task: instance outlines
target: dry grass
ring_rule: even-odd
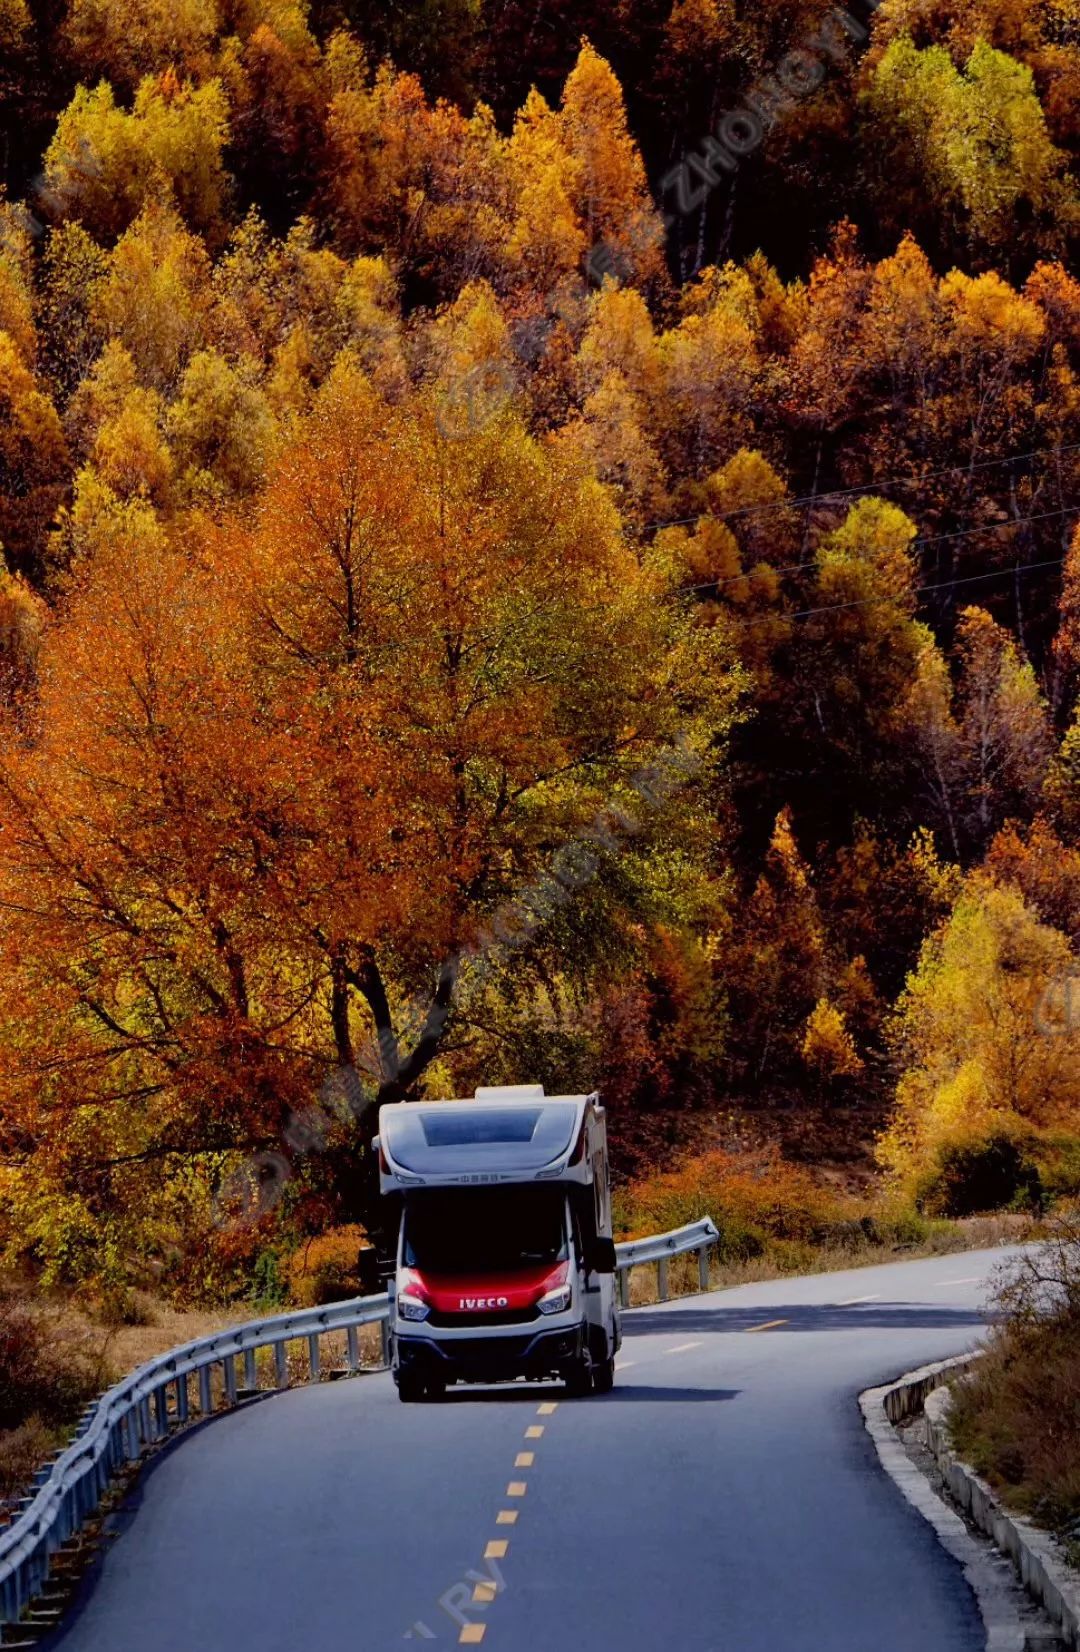
[[[16,1428],[0,1432],[0,1514],[6,1501],[18,1495],[29,1484],[34,1473],[65,1441],[69,1429],[57,1425],[51,1426],[35,1415]]]
[[[999,1288],[998,1303],[1005,1317],[990,1338],[987,1355],[953,1389],[952,1431],[961,1452],[1010,1505],[1051,1530],[1067,1544],[1074,1564],[1080,1564],[1080,1214],[1052,1222],[1046,1244],[1011,1266]]]
[[[253,1313],[242,1306],[223,1311],[187,1311],[175,1309],[148,1298],[139,1297],[140,1305],[145,1307],[148,1323],[109,1327],[106,1333],[107,1357],[112,1380],[176,1346],[211,1334],[253,1317]]]
[[[87,1402],[128,1372],[175,1347],[254,1318],[256,1311],[241,1305],[222,1311],[181,1311],[138,1292],[125,1298],[124,1313],[139,1323],[109,1324],[70,1297],[56,1296],[43,1301],[9,1290],[0,1295],[0,1425],[0,1469],[0,1505],[23,1491],[38,1466],[65,1443]],[[347,1340],[344,1332],[320,1338],[320,1367],[323,1378],[347,1366]],[[289,1383],[307,1383],[312,1378],[307,1340],[287,1344],[287,1370]],[[358,1329],[360,1365],[377,1366],[382,1355],[378,1325]],[[255,1386],[269,1390],[276,1386],[276,1367],[272,1348],[255,1352]],[[222,1372],[214,1369],[211,1386],[215,1405],[225,1401]],[[193,1409],[197,1403],[197,1377],[189,1378],[189,1398]],[[5,1368],[4,1324],[12,1328]],[[18,1382],[11,1381],[17,1367]]]
[[[731,1261],[712,1255],[710,1263],[709,1290],[726,1289],[798,1275],[825,1273],[887,1264],[899,1261],[1016,1244],[1031,1236],[1032,1223],[1026,1218],[1003,1214],[935,1225],[921,1240],[908,1244],[864,1244],[860,1246],[808,1246],[780,1252],[774,1248],[757,1257]],[[672,1297],[699,1292],[697,1256],[673,1258],[669,1265],[669,1289]],[[631,1272],[630,1298],[632,1307],[652,1305],[658,1301],[656,1264],[643,1264]]]
[[[10,1286],[0,1294],[0,1503],[21,1492],[40,1463],[65,1443],[87,1402],[130,1370],[170,1348],[243,1319],[243,1310],[226,1313],[184,1313],[140,1296],[126,1306],[143,1324],[107,1324],[72,1297],[57,1295],[43,1299],[20,1293]]]
[[[715,1283],[732,1284],[888,1262],[904,1256],[930,1255],[993,1245],[1026,1236],[1031,1230],[1030,1217],[1001,1215],[955,1221],[932,1219],[881,1197],[841,1190],[806,1167],[788,1164],[774,1148],[738,1150],[716,1149],[688,1158],[672,1171],[639,1179],[620,1190],[615,1203],[619,1238],[671,1230],[709,1215],[719,1228]]]

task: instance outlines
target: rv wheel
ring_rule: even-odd
[[[423,1379],[414,1373],[408,1372],[400,1372],[397,1383],[399,1399],[403,1403],[419,1403],[427,1398],[429,1390]]]
[[[587,1397],[593,1390],[594,1367],[586,1354],[571,1368],[566,1372],[565,1379],[568,1392],[572,1397]]]
[[[614,1385],[615,1364],[613,1355],[593,1367],[592,1379],[594,1392],[599,1394],[610,1393]]]

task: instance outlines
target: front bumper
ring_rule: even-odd
[[[394,1372],[404,1371],[443,1381],[488,1382],[509,1381],[519,1377],[536,1379],[568,1375],[580,1362],[587,1344],[583,1323],[510,1335],[463,1337],[441,1340],[426,1336],[395,1331]]]

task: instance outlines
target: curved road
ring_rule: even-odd
[[[169,1449],[142,1478],[112,1542],[51,1646],[62,1652],[292,1652],[382,1652],[410,1640],[435,1646],[481,1644],[495,1652],[829,1652],[980,1652],[985,1643],[977,1608],[958,1567],[881,1471],[854,1399],[859,1390],[972,1346],[982,1331],[986,1281],[1003,1253],[983,1252],[740,1288],[628,1314],[615,1393],[571,1402],[557,1387],[452,1391],[444,1405],[401,1406],[385,1374],[292,1391],[203,1426]]]

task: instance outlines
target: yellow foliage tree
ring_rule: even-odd
[[[581,270],[588,250],[587,231],[578,214],[578,201],[582,186],[582,162],[571,153],[562,123],[543,97],[534,88],[517,117],[505,154],[511,197],[512,226],[508,242],[508,256],[521,281],[537,293],[550,294]]]
[[[32,678],[38,656],[45,617],[45,606],[41,599],[34,594],[23,580],[9,571],[0,552],[0,693],[9,696],[28,683]]]
[[[893,40],[875,66],[863,102],[870,118],[869,150],[879,158],[879,197],[886,219],[904,229],[926,220],[928,206],[955,246],[981,249],[1000,246],[1016,233],[1016,220],[1023,214],[1033,225],[1029,233],[1037,246],[1060,246],[1078,221],[1075,185],[1067,170],[1068,158],[1051,140],[1030,67],[978,38],[964,68],[958,68],[944,45],[934,44],[921,51],[907,34]]]
[[[10,337],[28,364],[33,365],[37,355],[38,343],[32,286],[33,262],[29,232],[12,208],[5,203],[0,203],[0,329]]]
[[[901,1069],[894,1120],[878,1146],[881,1163],[910,1190],[939,1167],[948,1148],[986,1140],[990,1135],[1080,1130],[1080,1024],[1070,1012],[1069,987],[1075,966],[1067,937],[1037,919],[1016,888],[994,886],[984,874],[971,874],[947,919],[927,941],[897,1007],[893,1037]]]
[[[274,449],[277,429],[266,397],[249,365],[236,367],[215,351],[201,351],[191,358],[182,378],[177,399],[169,409],[166,422],[168,434],[177,458],[184,490],[190,496],[229,499],[254,491],[261,481]]]
[[[79,0],[72,0],[64,27],[65,42],[87,81],[101,77],[134,88],[142,77],[174,66],[193,76],[205,71],[210,61],[210,48],[220,28],[220,7],[215,0]]]
[[[145,498],[159,506],[166,503],[174,469],[173,459],[161,430],[162,402],[158,393],[138,386],[128,394],[115,416],[103,422],[97,433],[92,453],[93,462],[100,476],[120,499]]]
[[[175,386],[192,355],[205,344],[211,303],[210,260],[202,239],[186,230],[173,211],[153,205],[134,222],[118,243],[110,260],[108,274],[94,290],[93,314],[102,328],[129,351],[140,383],[164,391]]]
[[[228,134],[226,99],[220,83],[213,79],[198,87],[180,82],[171,70],[156,78],[147,77],[140,83],[130,113],[118,105],[110,82],[102,81],[93,89],[80,87],[59,120],[45,158],[45,199],[57,217],[74,218],[100,238],[111,239],[122,233],[152,200],[171,197],[192,227],[211,233],[219,232],[228,184],[221,157]]]
[[[629,132],[622,89],[609,64],[586,41],[566,83],[561,104],[560,121],[566,147],[578,167],[575,207],[592,249],[603,244],[623,278],[640,285],[661,276],[663,265],[663,228],[650,196],[642,157]]]
[[[821,998],[818,1002],[807,1021],[801,1049],[803,1061],[811,1071],[824,1080],[855,1076],[862,1072],[863,1065],[843,1014],[828,998]]]
[[[32,18],[26,0],[0,0],[0,50],[9,53],[16,53],[23,47],[32,24]]]
[[[68,453],[62,427],[52,400],[36,379],[10,335],[0,332],[0,539],[17,571],[38,571],[48,528],[63,498],[67,480]]]

